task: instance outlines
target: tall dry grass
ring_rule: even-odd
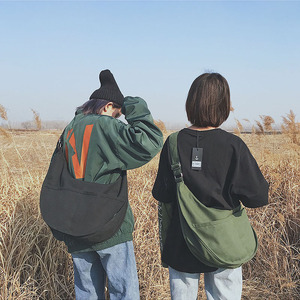
[[[273,124],[275,123],[274,119],[270,116],[263,116],[262,119],[263,117],[263,122],[264,126],[267,131],[271,131],[273,130],[272,125]]]
[[[8,120],[7,113],[7,112],[4,106],[0,104],[0,118],[2,118],[4,120]]]
[[[11,133],[11,140],[0,134],[0,224],[1,228],[0,243],[0,299],[74,299],[72,261],[63,244],[55,240],[41,218],[39,210],[39,192],[53,151],[60,133],[55,131],[16,132]],[[294,300],[299,299],[300,292],[299,239],[300,235],[299,194],[300,171],[299,173],[300,146],[292,142],[288,135],[253,136],[240,134],[249,146],[270,185],[270,204],[263,208],[247,210],[259,238],[260,246],[256,257],[244,266],[244,276],[243,299],[271,299]],[[135,218],[134,244],[140,285],[141,299],[170,299],[167,269],[161,268],[158,233],[157,210],[157,202],[152,198],[151,191],[157,170],[158,156],[144,167],[128,172],[129,190],[129,197]],[[199,289],[199,297],[205,299],[202,280]]]
[[[33,114],[33,120],[37,130],[41,130],[42,126],[42,123],[38,112],[32,109],[31,110]]]
[[[300,187],[300,171],[299,167],[300,157],[300,147],[290,142],[289,137],[284,135],[280,135],[276,136],[272,135],[261,138],[254,139],[248,135],[243,137],[254,155],[257,159],[263,173],[270,185],[269,200],[270,204],[265,207],[253,210],[249,208],[247,211],[258,234],[260,245],[259,250],[255,258],[249,263],[245,265],[244,271],[244,275],[247,280],[244,290],[244,299],[299,299],[300,291],[300,265],[299,261],[300,257],[300,214],[299,207],[300,201],[299,197]]]
[[[0,104],[0,119],[3,119],[4,121],[8,121],[7,112],[4,106]],[[0,126],[0,134],[5,136],[6,138],[10,138],[10,136],[7,130],[4,128]]]
[[[300,145],[300,123],[297,123],[296,121],[296,117],[293,111],[291,110],[290,109],[290,113],[285,116],[287,117],[282,117],[283,119],[283,123],[281,127],[283,132],[289,136],[293,144],[294,143]]]

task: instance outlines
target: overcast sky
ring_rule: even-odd
[[[139,96],[146,99],[155,119],[159,119],[167,123],[187,124],[185,109],[186,96],[193,80],[202,73],[208,71],[220,72],[228,81],[231,89],[232,104],[235,110],[227,123],[234,122],[235,118],[240,120],[247,119],[252,123],[262,115],[271,115],[277,123],[281,123],[281,117],[293,110],[299,122],[300,116],[300,2],[296,1],[30,1],[0,1],[0,103],[6,108],[10,122],[25,121],[33,118],[31,109],[37,110],[42,120],[59,120],[70,121],[73,117],[75,108],[87,100],[93,91],[99,87],[98,74],[103,69],[110,68],[124,95]]]

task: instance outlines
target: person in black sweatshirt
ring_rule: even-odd
[[[178,135],[178,152],[185,184],[201,203],[208,207],[231,210],[235,208],[241,203],[246,207],[254,208],[263,206],[268,203],[268,184],[262,174],[254,158],[245,143],[239,137],[218,128],[228,118],[230,111],[230,90],[226,79],[218,73],[205,73],[195,79],[190,88],[186,103],[186,110],[188,119],[192,125],[181,130]],[[181,228],[177,203],[176,184],[170,163],[169,144],[167,138],[161,153],[158,171],[152,192],[154,198],[161,203],[173,203],[173,210],[162,251],[162,263],[169,268],[171,296],[173,300],[183,299],[188,300],[197,298],[198,287],[200,274],[204,273],[206,295],[208,300],[225,299],[232,300],[241,299],[242,289],[242,267],[231,269],[214,268],[206,265],[193,256],[186,244]],[[192,169],[192,151],[195,147],[203,149],[201,170]]]

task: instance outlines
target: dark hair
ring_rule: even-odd
[[[186,110],[188,119],[192,125],[199,127],[209,127],[207,126],[218,127],[228,118],[230,111],[230,89],[227,80],[221,75],[217,73],[204,73],[195,79],[190,88],[186,102]]]
[[[99,114],[99,113],[101,109],[102,108],[111,101],[109,101],[101,99],[91,99],[87,101],[82,105],[78,107],[77,107],[76,111],[81,110],[85,115],[90,114]],[[121,106],[120,105],[113,102],[113,108],[121,108]]]

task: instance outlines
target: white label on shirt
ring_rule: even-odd
[[[201,168],[201,161],[192,161],[192,167],[195,168]]]

